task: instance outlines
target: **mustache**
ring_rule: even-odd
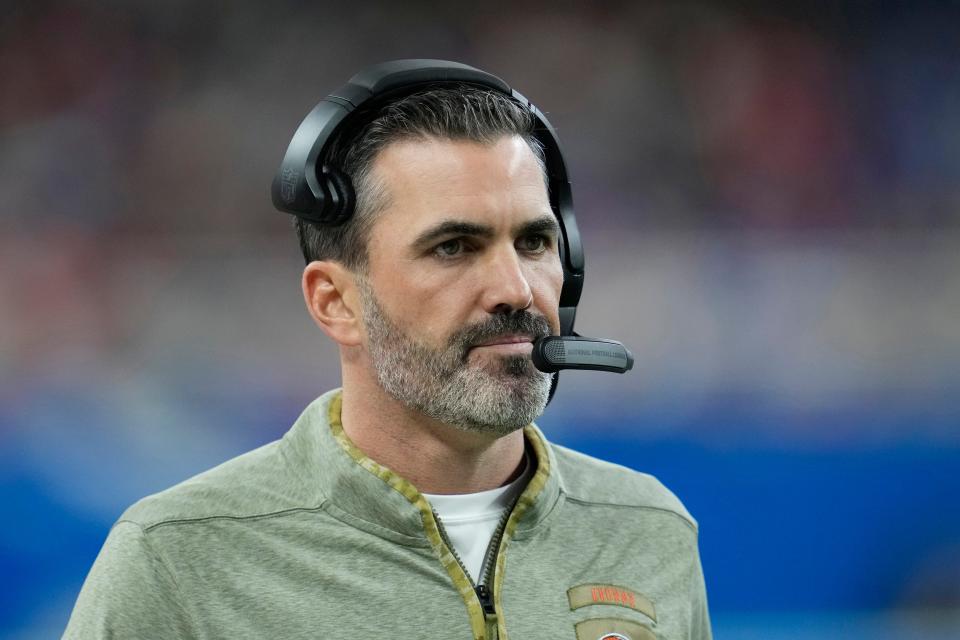
[[[544,316],[524,310],[517,310],[506,314],[500,314],[492,315],[486,320],[466,326],[452,335],[449,341],[449,346],[460,350],[462,359],[466,360],[467,354],[470,348],[475,345],[508,334],[524,334],[529,335],[535,340],[550,334],[550,325]]]

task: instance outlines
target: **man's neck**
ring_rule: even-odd
[[[346,434],[367,456],[410,481],[423,493],[442,494],[459,494],[479,492],[502,486],[514,479],[522,470],[524,439],[521,429],[503,437],[467,431],[432,419],[402,404],[387,394],[374,382],[344,380],[341,421]]]

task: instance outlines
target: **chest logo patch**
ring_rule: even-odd
[[[576,640],[657,640],[656,636],[652,630],[636,622],[613,618],[599,618],[586,620],[575,624]]]
[[[607,584],[584,584],[570,588],[567,593],[571,610],[575,610],[581,607],[598,604],[619,606],[629,608],[644,614],[656,623],[656,612],[653,603],[643,595],[625,587]],[[598,640],[607,640],[602,637]],[[617,640],[614,636],[611,640]]]

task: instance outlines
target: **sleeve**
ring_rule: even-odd
[[[138,524],[121,520],[112,529],[84,583],[68,623],[63,639],[159,638],[193,638],[196,634],[180,599],[174,578],[150,544],[143,530]]]
[[[705,582],[699,552],[694,557],[695,566],[693,579],[691,583],[691,590],[690,599],[691,605],[690,640],[712,640],[712,631],[708,609]]]

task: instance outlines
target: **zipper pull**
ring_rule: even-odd
[[[487,615],[495,615],[495,609],[492,594],[492,592],[483,584],[476,586],[475,590],[484,612]]]

